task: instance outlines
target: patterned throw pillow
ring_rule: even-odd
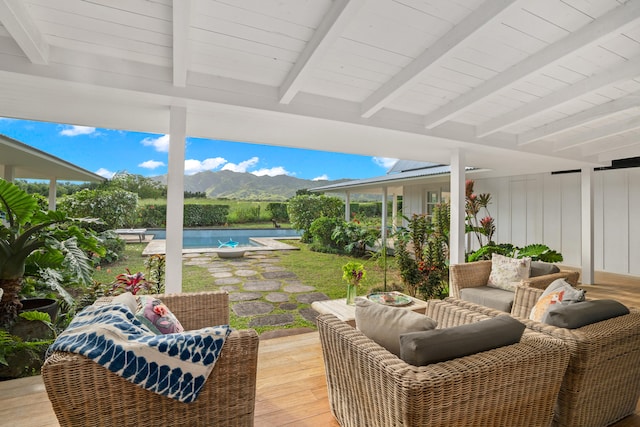
[[[184,331],[183,327],[175,316],[161,300],[147,295],[142,295],[138,297],[138,309],[135,315],[137,319],[148,327],[157,334],[164,334],[179,333]]]
[[[515,292],[515,287],[524,279],[529,278],[530,270],[531,258],[527,257],[520,259],[510,258],[494,253],[492,256],[492,263],[491,272],[488,281],[487,286]]]
[[[530,313],[530,319],[539,322],[548,323],[549,311],[560,304],[567,305],[585,300],[585,291],[580,289],[576,289],[563,279],[557,279],[548,286],[540,297]]]

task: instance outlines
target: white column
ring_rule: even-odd
[[[13,165],[4,165],[4,179],[9,182],[13,182],[15,177],[15,169]]]
[[[465,262],[465,246],[464,242],[465,230],[465,165],[464,152],[458,149],[452,151],[450,169],[451,205],[450,228],[450,240],[449,244],[450,252],[450,264],[459,264]]]
[[[184,172],[186,125],[186,108],[172,106],[170,112],[170,132],[169,157],[167,188],[166,248],[166,264],[165,289],[166,293],[180,293],[182,289],[182,256],[184,193]]]
[[[581,284],[594,284],[594,226],[593,219],[594,211],[593,196],[594,192],[593,177],[594,172],[592,168],[583,168],[581,171],[581,245],[582,249],[581,264],[582,269],[581,280]]]
[[[345,196],[345,221],[348,222],[349,222],[351,218],[350,217],[351,213],[350,212],[350,192],[348,191],[346,191]]]
[[[382,248],[386,247],[387,223],[387,216],[388,212],[387,209],[388,191],[387,187],[383,187],[382,192],[382,213],[381,230],[381,234]]]
[[[392,198],[392,228],[393,232],[397,231],[398,201],[398,195],[393,193]]]
[[[57,181],[55,177],[51,177],[49,181],[48,207],[50,211],[55,211],[56,209],[56,199],[57,201],[56,195]]]

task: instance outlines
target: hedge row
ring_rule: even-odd
[[[183,223],[185,227],[212,226],[218,226],[223,225],[227,222],[227,218],[229,214],[229,205],[224,205],[186,204],[184,207],[184,218]],[[151,228],[164,228],[166,225],[166,217],[167,205],[161,204],[138,207],[138,216],[136,226]]]

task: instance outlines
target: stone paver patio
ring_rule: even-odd
[[[279,258],[268,257],[266,253],[258,251],[247,252],[242,259],[222,259],[215,253],[183,254],[184,265],[193,265],[206,268],[211,276],[213,285],[212,290],[225,290],[229,292],[230,306],[235,315],[249,318],[249,327],[270,326],[281,326],[282,330],[268,331],[261,334],[262,339],[289,333],[306,332],[308,328],[283,330],[296,321],[296,314],[313,323],[318,313],[309,307],[312,302],[330,299],[325,293],[316,292],[314,287],[302,284],[296,275],[279,265]]]

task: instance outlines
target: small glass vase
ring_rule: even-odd
[[[356,293],[357,287],[356,285],[349,284],[348,283],[347,288],[346,305],[355,305],[355,300],[357,292]]]

